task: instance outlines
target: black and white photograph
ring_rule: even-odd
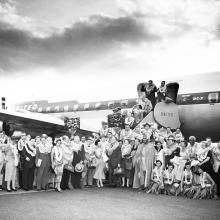
[[[0,0],[0,220],[169,220],[220,220],[220,0]]]

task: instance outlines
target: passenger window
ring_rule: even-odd
[[[101,107],[101,103],[96,103],[95,105],[95,109],[99,109]]]
[[[218,93],[217,92],[215,93],[209,93],[208,98],[209,103],[216,103],[218,100]]]
[[[125,100],[121,101],[121,107],[124,108],[128,106],[128,100]]]
[[[66,113],[69,109],[69,106],[67,105],[65,107],[64,105],[64,110]]]
[[[54,108],[55,112],[59,112],[59,106],[57,106]]]
[[[114,102],[109,102],[108,104],[108,108],[111,109],[115,108],[114,107]]]
[[[84,106],[84,110],[88,110],[89,108],[89,104],[85,104]]]

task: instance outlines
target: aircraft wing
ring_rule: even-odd
[[[3,128],[6,133],[7,134],[11,136],[12,135],[14,131],[22,131],[32,135],[33,136],[40,135],[44,133],[50,136],[61,135],[68,134],[68,130],[66,129],[64,121],[60,119],[44,114],[40,113],[34,113],[27,111],[20,111],[8,110],[0,109],[0,119],[3,123]],[[82,134],[86,133],[86,131],[82,130],[79,129],[78,134],[81,132]]]

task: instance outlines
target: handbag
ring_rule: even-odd
[[[114,169],[114,175],[124,175],[124,169],[120,167],[121,168],[117,167],[119,168]]]
[[[74,167],[70,164],[65,164],[64,167],[64,169],[71,171],[69,172],[74,172]]]

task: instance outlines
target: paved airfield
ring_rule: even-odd
[[[162,219],[200,219],[209,220],[220,219],[220,200],[195,200],[179,197],[174,197],[162,195],[150,195],[129,189],[115,188],[117,189],[106,188],[102,189],[96,188],[91,189],[77,190],[66,191],[62,193],[58,193],[53,191],[43,192],[26,192],[20,191],[13,194],[9,194],[4,192],[0,192],[0,219],[4,220],[8,219],[12,220],[17,219],[67,219],[120,219],[132,220],[155,219],[155,220]]]

